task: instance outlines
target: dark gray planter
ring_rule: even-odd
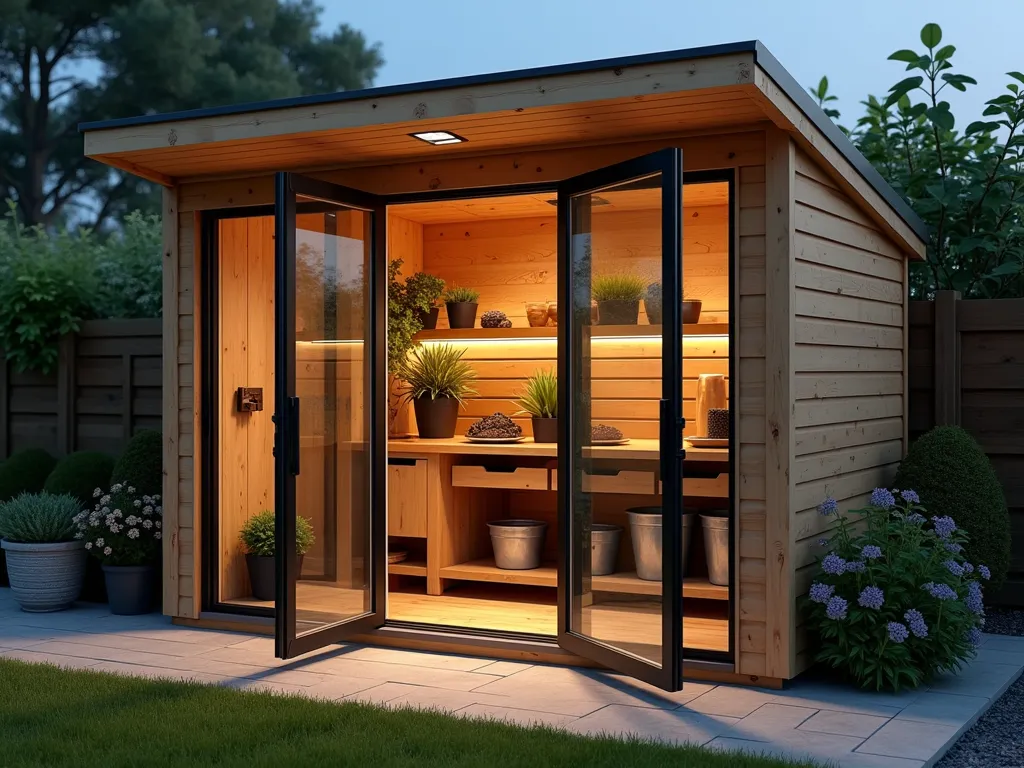
[[[427,311],[417,311],[416,315],[424,330],[432,330],[436,329],[437,320],[439,315],[439,307],[434,307]]]
[[[598,312],[598,325],[637,325],[639,313],[639,299],[634,301],[611,300],[597,302]]]
[[[445,439],[453,437],[455,433],[460,405],[457,399],[445,397],[439,397],[435,399],[428,397],[423,397],[413,400],[419,438],[440,439]]]
[[[138,615],[152,612],[153,608],[154,583],[156,572],[155,565],[120,566],[102,565],[111,613],[118,615]]]
[[[453,329],[474,329],[478,304],[474,302],[450,302],[446,304],[449,322],[449,327]]]
[[[276,572],[276,558],[272,556],[261,556],[253,554],[245,554],[253,597],[260,600],[271,601],[276,600],[276,588],[275,584]]]
[[[558,443],[558,418],[545,418],[531,417],[534,443]]]

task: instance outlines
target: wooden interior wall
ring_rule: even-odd
[[[838,500],[841,511],[863,505],[873,488],[890,483],[906,447],[907,421],[906,382],[906,334],[907,258],[851,200],[805,154],[797,152],[795,168],[795,222],[793,387],[794,462],[790,476],[793,484],[792,532],[796,595],[804,594],[814,574],[817,541],[830,522],[818,514],[815,506],[828,495]],[[797,673],[809,663],[801,632],[796,631]]]
[[[274,508],[273,426],[271,417],[274,412],[274,218],[265,216],[220,220],[218,227],[218,254],[219,312],[218,323],[219,359],[218,395],[219,497],[218,502],[220,577],[220,599],[227,600],[250,595],[249,579],[238,534],[246,520],[263,510]],[[256,412],[238,412],[236,390],[242,386],[263,388],[264,410]]]
[[[423,270],[424,229],[423,225],[396,215],[389,209],[387,222],[388,254],[389,261],[400,257],[403,262],[399,274],[401,278],[407,278],[413,274]],[[398,411],[392,427],[394,434],[407,434],[415,432],[415,421],[408,405],[403,403],[398,406]]]

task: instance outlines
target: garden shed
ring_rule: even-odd
[[[924,225],[760,43],[746,42],[603,61],[84,124],[86,155],[164,187],[164,612],[180,623],[274,631],[278,655],[287,658],[342,640],[608,666],[673,691],[685,676],[780,685],[809,666],[797,600],[807,588],[823,523],[814,508],[827,494],[850,506],[890,479],[907,446],[907,261],[925,256]],[[419,362],[453,349],[472,373],[451,420],[452,435],[438,437],[424,396],[403,410],[394,405],[388,357],[403,280],[422,273],[447,284],[449,303],[417,318],[411,354]],[[541,372],[557,376],[555,433],[518,409]],[[264,511],[273,519],[274,560],[243,548],[239,533]],[[410,364],[398,379],[430,374]]]

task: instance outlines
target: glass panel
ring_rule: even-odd
[[[295,239],[295,300],[296,370],[295,393],[300,402],[299,437],[300,471],[295,479],[296,512],[301,555],[295,596],[297,637],[323,626],[365,614],[372,609],[369,484],[370,436],[368,392],[372,361],[367,359],[369,326],[364,309],[370,304],[368,278],[371,269],[372,217],[371,213],[298,198]],[[302,530],[309,531],[306,551],[302,552]]]
[[[570,572],[572,589],[570,631],[661,667],[663,658],[661,508],[655,485],[658,467],[658,413],[650,413],[650,404],[630,393],[629,370],[638,371],[634,385],[660,389],[661,354],[660,284],[662,240],[662,179],[660,173],[571,198],[571,267],[574,271],[573,322],[576,347],[570,419],[576,439],[573,462]],[[613,551],[618,534],[617,564]]]

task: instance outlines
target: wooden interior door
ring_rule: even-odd
[[[386,274],[386,220],[383,202],[374,196],[294,174],[279,173],[275,183],[275,341],[276,385],[275,390],[276,630],[276,656],[290,658],[384,625],[386,592]]]
[[[559,267],[559,372],[559,445],[558,506],[560,539],[558,643],[569,651],[673,692],[681,686],[683,634],[682,579],[682,432],[682,150],[667,149],[564,181],[558,191]],[[639,301],[610,298],[609,281],[630,276],[660,281],[663,310],[662,327],[651,326],[652,341],[660,335],[662,395],[659,404],[659,461],[654,463],[662,481],[661,512],[630,513],[635,548],[649,553],[644,570],[653,587],[645,595],[615,596],[592,587],[591,534],[594,529],[595,488],[588,478],[630,471],[631,463],[615,455],[616,433],[599,427],[591,412],[595,380],[591,340],[620,336],[623,344],[635,340]],[[660,271],[655,275],[643,275],[639,264],[631,264],[629,243],[608,247],[608,226],[600,208],[627,201],[639,209],[659,212],[647,225],[660,231],[661,250]],[[623,623],[650,629],[625,641],[620,629]],[[646,549],[636,543],[641,532],[652,545]]]

